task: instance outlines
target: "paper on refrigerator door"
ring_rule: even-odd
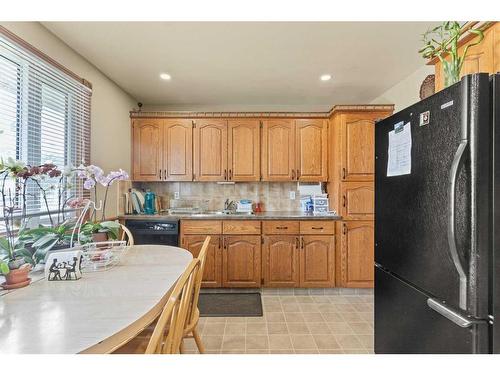
[[[412,144],[411,133],[411,126],[409,122],[404,125],[399,127],[395,125],[395,129],[389,132],[388,162],[387,169],[387,177],[411,174],[411,148]]]

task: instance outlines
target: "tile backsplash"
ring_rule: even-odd
[[[231,200],[248,199],[253,201],[263,203],[263,211],[296,211],[300,210],[300,198],[297,187],[297,182],[243,182],[232,184],[218,184],[214,182],[134,182],[133,187],[140,189],[149,189],[162,197],[162,202],[169,202],[170,199],[174,199],[174,193],[179,191],[180,199],[184,200],[195,199],[209,199],[209,210],[220,210],[224,208],[224,201],[227,199]],[[295,200],[290,199],[290,191],[295,191]]]

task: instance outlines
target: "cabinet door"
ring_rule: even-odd
[[[233,181],[260,181],[260,124],[259,120],[244,119],[238,120],[228,120],[228,180]]]
[[[306,235],[301,237],[300,262],[300,287],[334,287],[334,236],[328,235]]]
[[[193,177],[193,129],[192,120],[180,119],[168,119],[164,121],[163,130],[163,169],[164,167],[163,179],[167,181],[192,181]]]
[[[340,187],[341,193],[341,216],[346,220],[374,220],[374,182],[342,182]]]
[[[343,181],[372,181],[374,176],[374,122],[373,115],[365,114],[352,114],[347,115],[343,115],[343,120],[341,124],[341,135],[342,139],[341,146],[341,177]]]
[[[227,180],[227,124],[226,120],[214,119],[201,119],[195,121],[194,136],[194,156],[195,180],[200,181],[222,181]]]
[[[261,236],[223,236],[223,287],[261,287]]]
[[[135,119],[132,124],[133,128],[133,179],[139,181],[157,181],[161,180],[162,166],[162,120],[156,119]]]
[[[264,284],[267,287],[299,287],[299,263],[298,250],[299,236],[289,236],[277,235],[275,236],[265,236],[262,252],[262,269]]]
[[[212,235],[207,252],[203,276],[202,287],[222,287],[222,252],[220,244],[221,237]],[[205,240],[206,236],[204,235],[187,235],[182,237],[181,246],[192,253],[193,257],[197,257]]]
[[[262,142],[262,179],[266,181],[287,181],[296,180],[295,159],[295,126],[293,120],[267,120],[263,121]]]
[[[300,181],[327,181],[327,122],[323,120],[312,119],[306,120],[296,120],[296,167],[297,179]]]
[[[351,287],[355,288],[364,287],[373,287],[374,275],[374,221],[352,221],[350,222],[343,222],[342,226],[341,261],[341,283],[343,287]]]

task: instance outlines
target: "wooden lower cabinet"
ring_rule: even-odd
[[[253,235],[245,236],[238,235],[234,236],[223,236],[222,265],[222,287],[245,287],[249,288],[261,286],[261,235]]]
[[[276,235],[264,236],[262,252],[262,276],[265,287],[299,287],[299,236]]]
[[[222,256],[221,237],[216,235],[211,235],[211,239],[207,253],[202,284],[202,287],[209,288],[222,287]],[[206,237],[205,235],[186,235],[182,237],[181,246],[192,253],[193,257],[197,257],[201,249],[203,243]]]
[[[342,223],[340,261],[340,282],[342,287],[351,288],[371,288],[374,284],[374,221],[347,221]]]
[[[305,235],[301,237],[300,262],[299,266],[300,272],[299,283],[300,287],[333,287],[335,283],[334,273],[335,243],[335,237],[331,235]]]
[[[341,207],[340,213],[343,219],[348,220],[374,220],[374,182],[344,182],[340,183]]]

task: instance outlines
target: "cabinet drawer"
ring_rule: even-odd
[[[300,226],[298,221],[262,221],[262,230],[263,234],[298,234]]]
[[[300,221],[300,234],[335,234],[335,221]]]
[[[181,220],[181,232],[184,234],[201,234],[205,235],[210,234],[221,234],[222,230],[222,221],[206,220]]]
[[[261,234],[261,222],[252,220],[247,221],[243,220],[224,220],[223,223],[223,234]]]

